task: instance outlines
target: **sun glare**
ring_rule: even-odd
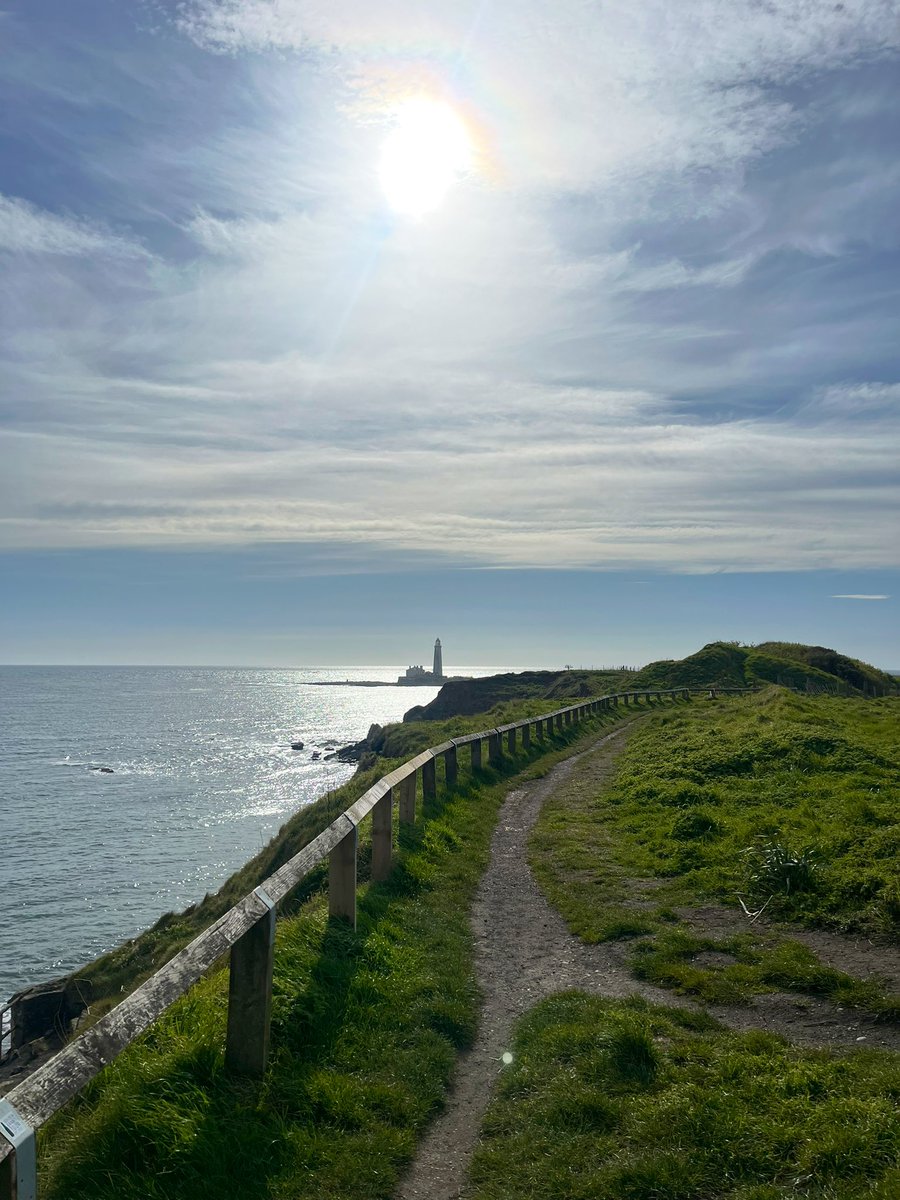
[[[443,102],[421,99],[406,102],[398,112],[396,124],[385,140],[380,163],[380,178],[388,202],[397,212],[413,216],[420,216],[437,208],[452,184],[471,164],[472,146],[464,123],[453,109]]]

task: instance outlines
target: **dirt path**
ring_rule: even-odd
[[[398,1200],[454,1200],[461,1195],[471,1153],[515,1021],[543,997],[566,988],[584,987],[623,997],[637,991],[663,1003],[671,998],[658,988],[640,988],[625,970],[597,960],[597,947],[587,947],[569,933],[560,915],[548,905],[533,879],[526,860],[527,838],[546,796],[570,775],[581,754],[559,764],[544,778],[512,791],[502,807],[492,843],[491,861],[478,889],[471,920],[476,941],[476,969],[484,1000],[478,1036],[473,1048],[460,1058],[447,1104],[420,1144],[415,1163],[397,1193]],[[601,739],[599,752],[608,756],[610,771],[615,754],[626,743],[627,726]]]
[[[527,865],[527,839],[546,797],[568,778],[578,760],[595,754],[594,776],[599,786],[612,775],[615,761],[636,721],[601,738],[594,747],[559,764],[546,777],[511,792],[504,803],[493,838],[490,863],[480,885],[473,908],[472,925],[476,941],[476,970],[484,1001],[478,1036],[473,1048],[460,1058],[447,1104],[421,1142],[414,1162],[396,1195],[398,1200],[457,1200],[462,1195],[470,1157],[516,1020],[546,996],[572,987],[617,999],[637,994],[658,1004],[691,1003],[633,978],[627,964],[627,945],[613,942],[590,947],[571,934],[558,912],[547,904]],[[900,1050],[900,1031],[811,998],[794,994],[757,997],[751,1005],[708,1009],[715,1017],[733,1028],[760,1028],[783,1034],[800,1044],[881,1045]]]

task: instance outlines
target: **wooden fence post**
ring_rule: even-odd
[[[478,738],[470,743],[471,749],[471,767],[473,772],[482,768],[482,739]]]
[[[399,818],[402,823],[414,824],[416,818],[415,814],[416,796],[416,772],[413,771],[402,780],[400,785]]]
[[[230,954],[229,990],[225,1058],[226,1071],[256,1078],[264,1076],[269,1050],[272,984],[276,918],[275,905],[262,888],[257,886],[253,893],[266,906],[267,912],[232,947]]]
[[[458,759],[456,745],[444,752],[445,775],[446,786],[448,790],[452,790],[457,786],[458,776]]]
[[[507,731],[507,744],[509,753],[514,756],[516,752],[516,730],[514,726]]]
[[[13,1149],[13,1153],[0,1163],[0,1200],[36,1200],[37,1192],[36,1147],[35,1129],[28,1123],[10,1102],[0,1097],[0,1139],[9,1142]]]
[[[563,715],[560,713],[555,716],[556,730],[559,733],[561,733],[563,729]]]
[[[0,1200],[15,1200],[15,1188],[16,1154],[14,1152],[0,1163]]]
[[[356,926],[356,899],[358,832],[353,824],[350,830],[331,852],[329,858],[329,917],[346,919],[355,930]]]
[[[545,738],[546,732],[546,725],[544,720],[538,719],[535,724],[535,731],[538,740],[543,741]]]
[[[393,820],[393,791],[389,788],[373,807],[371,879],[376,882],[385,880],[390,874],[392,862]]]
[[[530,749],[531,743],[531,724],[525,724],[522,728],[522,744],[524,749]]]
[[[498,765],[502,759],[501,735],[494,730],[488,737],[488,758],[491,765]]]
[[[436,765],[433,757],[423,764],[422,769],[423,801],[434,800],[436,797]]]
[[[564,715],[564,722],[566,726],[572,725],[573,720],[573,715],[571,709],[566,709]]]

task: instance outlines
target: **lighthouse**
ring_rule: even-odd
[[[433,670],[433,674],[435,681],[443,680],[442,655],[441,642],[439,636],[435,641],[434,647]]]

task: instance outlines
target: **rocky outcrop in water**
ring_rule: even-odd
[[[358,763],[358,770],[365,770],[374,764],[376,757],[383,752],[385,744],[385,732],[382,726],[378,724],[372,724],[365,738],[358,742],[338,749],[334,752],[325,756],[327,761],[338,761],[346,763]]]

